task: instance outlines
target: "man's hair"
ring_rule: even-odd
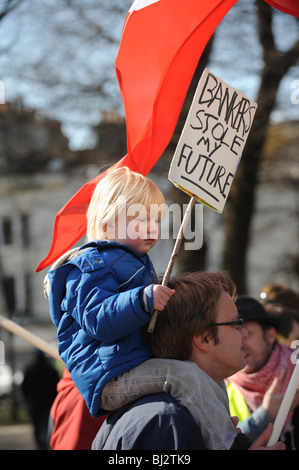
[[[293,329],[295,322],[299,323],[299,311],[291,309],[283,305],[269,302],[264,304],[264,308],[269,316],[275,320],[277,332],[283,336],[283,337],[287,338]]]
[[[105,239],[104,225],[109,221],[116,219],[120,212],[135,204],[141,205],[149,211],[151,205],[158,206],[161,217],[165,215],[166,209],[165,200],[163,194],[154,182],[144,176],[125,167],[113,171],[100,180],[96,187],[91,199],[87,214],[87,239],[88,241]]]
[[[291,287],[284,283],[278,283],[270,282],[263,287],[261,291],[260,298],[265,304],[271,302],[282,305],[291,309],[299,311],[299,294],[291,288]]]
[[[191,273],[183,273],[176,277],[170,279],[167,286],[175,290],[175,293],[169,300],[164,310],[159,313],[153,333],[147,333],[147,327],[143,329],[143,334],[145,342],[152,351],[155,357],[158,357],[181,360],[189,360],[192,350],[192,338],[196,335],[201,335],[209,330],[211,336],[217,344],[218,339],[217,334],[217,327],[210,327],[209,325],[216,321],[217,309],[217,304],[222,293],[226,292],[234,299],[236,292],[236,287],[230,276],[225,272],[195,272]]]

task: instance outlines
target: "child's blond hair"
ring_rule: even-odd
[[[163,216],[166,210],[165,201],[163,194],[153,181],[140,174],[130,170],[124,167],[107,174],[104,178],[100,180],[95,189],[87,213],[87,241],[98,240],[102,240],[107,238],[104,228],[108,221],[116,219],[118,214],[123,210],[134,204],[139,204],[144,206],[148,211],[151,205],[156,205],[159,209],[159,213]]]

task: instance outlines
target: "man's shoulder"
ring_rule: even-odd
[[[96,437],[93,444],[93,449],[118,450],[203,450],[204,446],[200,430],[188,410],[168,394],[161,393],[146,396],[141,398],[132,404],[121,409],[111,414],[103,425]]]

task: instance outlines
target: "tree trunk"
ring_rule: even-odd
[[[229,271],[237,285],[239,295],[247,293],[247,280],[246,257],[250,240],[250,229],[255,207],[255,192],[258,182],[258,177],[263,145],[271,114],[276,102],[276,97],[281,80],[290,68],[298,60],[299,48],[299,40],[287,53],[282,53],[275,48],[272,27],[272,9],[264,2],[256,1],[259,21],[259,34],[264,56],[264,67],[257,99],[258,108],[242,158],[232,186],[226,209],[226,228],[223,252],[223,268]]]

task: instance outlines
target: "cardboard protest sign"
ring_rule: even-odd
[[[196,195],[198,200],[213,209],[222,212],[246,141],[250,130],[257,107],[256,103],[212,73],[206,68],[200,80],[170,167],[169,178],[175,185],[190,195]]]

